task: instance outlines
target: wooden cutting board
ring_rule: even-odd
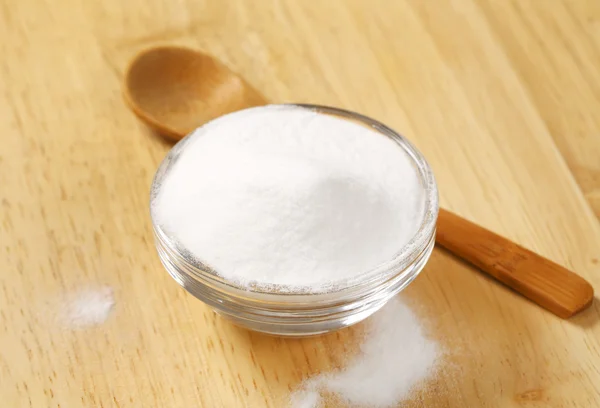
[[[0,27],[0,390],[5,407],[283,407],[290,392],[309,375],[343,366],[359,345],[362,325],[318,338],[288,340],[249,333],[218,318],[208,308],[178,287],[162,269],[153,247],[147,204],[151,177],[170,145],[147,132],[126,109],[121,99],[120,82],[126,62],[140,49],[162,43],[189,45],[213,54],[242,74],[270,100],[328,104],[362,112],[392,126],[410,138],[429,159],[437,175],[443,205],[582,274],[600,291],[600,24],[600,3],[594,0],[424,1],[420,0],[242,1],[193,0],[95,1],[1,0]],[[599,407],[600,399],[600,308],[597,301],[585,313],[563,322],[438,249],[423,273],[401,296],[412,305],[426,329],[447,351],[438,374],[413,393],[405,406],[450,407]],[[93,327],[77,328],[58,318],[74,292],[95,289],[112,290],[115,302],[106,320]]]

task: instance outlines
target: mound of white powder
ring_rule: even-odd
[[[418,320],[408,306],[395,297],[383,309],[368,320],[368,329],[359,353],[348,365],[337,372],[321,374],[306,381],[291,397],[290,402],[291,408],[317,408],[323,405],[323,394],[333,394],[352,406],[375,407],[390,407],[410,397],[411,392],[434,372],[440,352],[436,343],[425,336]]]
[[[221,117],[196,130],[191,136],[167,173],[152,205],[153,218],[162,229],[195,257],[225,278],[242,285],[278,285],[317,292],[334,282],[364,273],[391,259],[414,236],[423,218],[424,206],[423,188],[416,171],[406,153],[397,143],[360,124],[294,106],[268,106],[245,110]]]

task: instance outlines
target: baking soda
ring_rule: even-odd
[[[72,328],[85,328],[98,325],[104,323],[108,317],[114,305],[114,296],[112,288],[102,286],[95,288],[87,288],[71,293],[68,297],[64,306],[62,316],[63,324]]]
[[[409,308],[397,298],[389,302],[383,309],[366,322],[369,326],[359,353],[347,366],[338,372],[321,374],[306,381],[291,397],[290,404],[292,408],[316,408],[322,405],[322,394],[334,394],[352,406],[387,407],[392,406],[408,398],[412,390],[434,372],[439,354],[439,349],[436,343],[426,337],[416,317]]]
[[[416,170],[407,154],[396,142],[358,123],[295,106],[267,106],[242,111],[223,116],[198,129],[184,141],[184,148],[173,161],[153,201],[152,214],[156,224],[197,260],[225,278],[242,286],[257,286],[302,292],[319,292],[373,269],[384,262],[391,261],[416,233],[423,219],[424,207],[424,190]]]

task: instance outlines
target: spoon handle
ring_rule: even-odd
[[[558,316],[562,318],[567,318],[584,309],[591,304],[594,296],[593,288],[586,280],[565,268],[513,242],[441,208],[438,217],[436,242],[447,250],[475,266],[524,296]]]

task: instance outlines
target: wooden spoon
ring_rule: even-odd
[[[157,131],[177,141],[205,122],[227,113],[246,108],[265,104],[266,100],[239,76],[210,56],[193,50],[175,47],[161,47],[144,51],[133,60],[125,75],[125,98],[132,110],[139,118]],[[506,285],[560,317],[567,318],[590,305],[593,299],[593,288],[587,281],[570,271],[502,237],[445,210],[440,208],[437,226],[437,243],[459,257],[471,263]]]
[[[580,276],[553,262],[511,241],[441,208],[438,216],[436,242],[455,255],[469,262],[511,288],[560,317],[567,318],[584,309],[592,303],[594,295],[593,287]]]
[[[156,131],[174,140],[178,140],[199,126],[221,115],[254,106],[264,105],[267,101],[241,78],[220,62],[208,55],[190,49],[178,47],[158,47],[141,52],[130,64],[125,74],[124,97],[129,106],[138,117]]]

